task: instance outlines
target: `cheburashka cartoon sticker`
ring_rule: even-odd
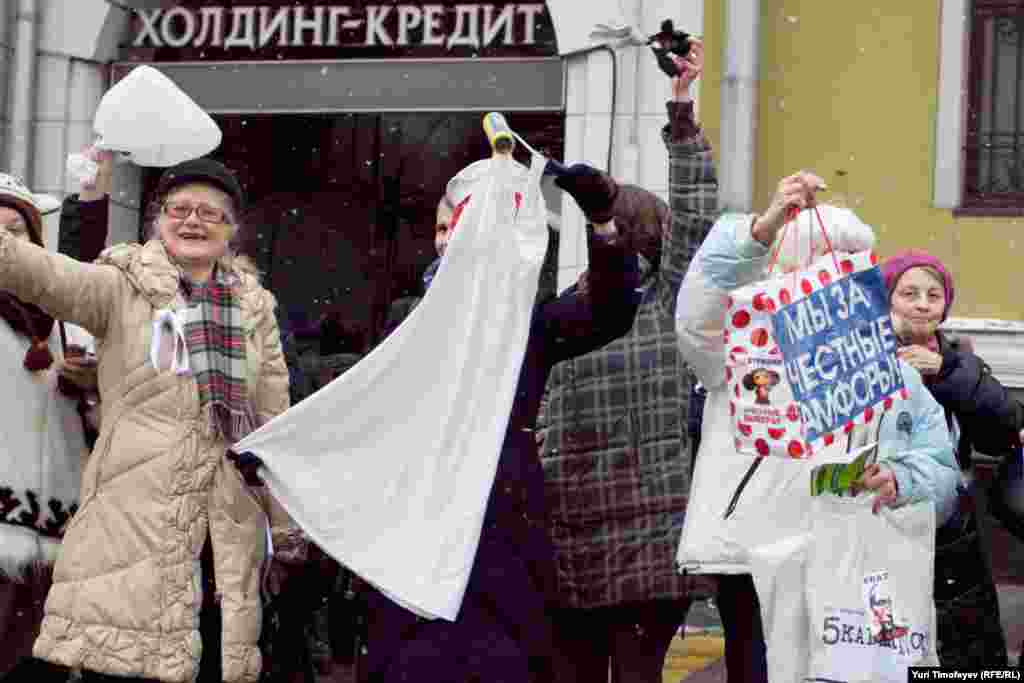
[[[746,390],[755,392],[755,404],[764,405],[770,405],[769,395],[771,390],[780,382],[780,375],[774,371],[764,368],[756,368],[743,377],[743,385]]]
[[[867,574],[863,580],[863,594],[866,611],[866,616],[871,633],[875,641],[882,642],[890,642],[906,636],[910,631],[908,623],[897,615],[897,608],[890,591],[888,571],[880,571]]]

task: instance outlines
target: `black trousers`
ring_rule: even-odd
[[[555,642],[554,669],[556,683],[590,683],[607,680],[610,667],[612,683],[661,683],[665,658],[673,637],[684,622],[690,606],[689,599],[667,600],[645,601],[591,609],[561,609],[554,614]]]
[[[759,601],[752,578],[749,574],[720,576],[717,601],[725,638],[725,655],[728,683],[768,683],[766,651]]]
[[[1005,638],[1002,630],[998,597],[975,511],[968,511],[955,518],[938,530],[936,542],[934,595],[937,619],[937,654],[942,665],[946,667],[979,668],[1008,666],[1008,656]]]
[[[26,576],[17,581],[0,574],[0,678],[13,669],[21,660],[31,657],[32,648],[39,631],[43,616],[43,606],[51,583],[50,568],[38,567],[28,571]]]

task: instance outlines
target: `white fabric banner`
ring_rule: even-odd
[[[328,553],[403,606],[424,617],[456,619],[471,570],[524,355],[541,264],[547,247],[546,209],[539,185],[546,160],[535,154],[529,170],[505,156],[474,163],[449,184],[463,196],[470,194],[429,293],[397,330],[363,360],[332,383],[239,442],[232,450],[255,453],[265,464],[262,474],[272,492],[309,536]]]

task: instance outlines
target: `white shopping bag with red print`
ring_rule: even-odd
[[[877,410],[904,394],[902,378],[895,355],[896,343],[889,317],[888,295],[873,251],[839,254],[831,249],[821,216],[817,210],[803,214],[809,220],[818,219],[827,253],[792,271],[732,291],[725,319],[726,377],[731,398],[730,413],[737,452],[758,456],[806,458],[834,442],[836,432],[850,432],[855,424],[871,423]],[[816,251],[813,243],[805,251],[810,256]],[[778,247],[785,245],[785,233]]]

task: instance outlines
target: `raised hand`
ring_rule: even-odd
[[[584,163],[576,163],[569,167],[549,160],[544,173],[556,175],[555,182],[556,186],[571,194],[591,224],[606,224],[612,218],[614,203],[618,193],[618,184],[610,175]]]
[[[696,38],[689,38],[690,50],[685,58],[672,53],[670,56],[679,71],[679,75],[671,78],[672,90],[672,96],[675,101],[686,101],[690,99],[689,87],[701,76],[704,64],[704,49],[702,41]]]
[[[84,201],[95,201],[109,195],[111,191],[113,158],[113,152],[90,147],[82,153],[97,165],[98,169],[95,178],[83,178],[80,185],[79,200]]]
[[[896,353],[897,357],[906,362],[920,372],[922,376],[935,376],[939,374],[942,364],[942,356],[924,346],[918,345],[910,345],[899,348]]]
[[[782,228],[791,212],[796,212],[816,205],[816,193],[828,187],[822,178],[810,172],[800,171],[780,180],[776,192],[768,209],[757,218],[752,228],[752,236],[758,241],[766,245],[772,244],[778,231]]]

